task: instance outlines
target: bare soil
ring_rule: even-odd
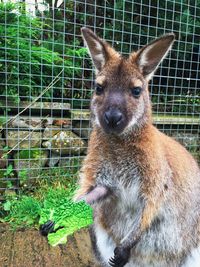
[[[54,247],[49,245],[46,238],[41,236],[39,232],[33,229],[29,230],[18,230],[14,232],[10,230],[8,226],[0,224],[0,267],[93,267],[95,266],[92,255],[91,248],[91,244],[89,236],[87,229],[83,229],[77,232],[72,236],[69,237],[66,245],[61,245]]]

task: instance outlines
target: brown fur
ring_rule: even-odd
[[[89,143],[87,156],[84,161],[81,171],[80,190],[76,193],[76,198],[86,194],[90,191],[92,186],[96,186],[99,182],[98,178],[101,173],[103,168],[109,164],[116,167],[121,164],[126,172],[126,162],[137,166],[140,178],[140,190],[139,194],[141,202],[144,204],[140,218],[136,227],[127,238],[116,233],[113,226],[113,221],[117,220],[114,212],[119,201],[118,194],[113,191],[108,199],[100,203],[95,205],[95,223],[99,224],[117,244],[124,248],[129,247],[145,233],[152,225],[161,212],[161,207],[168,207],[177,215],[177,219],[180,223],[180,235],[185,241],[179,255],[173,256],[177,265],[169,265],[172,266],[179,266],[177,262],[181,262],[187,253],[189,251],[200,243],[199,232],[200,221],[199,216],[200,211],[197,208],[200,202],[200,172],[197,163],[188,151],[174,140],[162,133],[152,125],[151,110],[151,105],[149,100],[148,85],[149,76],[155,70],[156,66],[166,52],[167,47],[172,43],[172,37],[165,36],[154,42],[159,47],[154,47],[152,51],[147,51],[145,56],[148,57],[149,65],[144,67],[138,63],[143,55],[142,54],[146,47],[141,50],[137,53],[132,53],[128,59],[125,59],[111,49],[107,43],[101,41],[106,52],[106,59],[102,66],[98,62],[97,77],[97,82],[106,88],[102,95],[98,95],[94,93],[91,104],[93,123],[93,129]],[[119,133],[106,133],[103,117],[104,113],[110,106],[120,108],[124,116],[125,121],[122,128]],[[134,98],[131,94],[129,89],[135,86],[141,86],[143,91],[138,99]],[[134,126],[129,127],[129,123],[142,106],[143,111]],[[184,223],[186,217],[191,215],[195,218],[190,220],[192,221],[187,230]],[[123,180],[123,186],[128,188],[132,181],[127,172],[127,179]],[[84,29],[84,37],[86,31],[89,36],[92,32]],[[115,186],[115,180],[111,186],[111,191]],[[158,48],[161,54],[156,58]],[[190,211],[196,208],[198,210],[193,213]],[[99,123],[94,120],[98,117]],[[92,40],[93,35],[88,37]],[[95,40],[99,41],[97,36]],[[95,42],[91,45],[95,46]]]

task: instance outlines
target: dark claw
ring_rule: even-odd
[[[44,224],[40,226],[39,230],[40,230],[41,235],[46,236],[50,233],[54,232],[54,230],[55,222],[54,222],[50,220],[48,221]]]
[[[125,260],[118,260],[114,258],[111,258],[109,261],[110,266],[115,267],[122,267],[129,261]]]
[[[113,267],[121,267],[125,266],[129,259],[130,255],[130,249],[128,248],[116,247],[114,251],[114,257],[112,257],[109,261],[109,265]]]
[[[55,222],[54,222],[50,220],[48,221],[44,224],[40,226],[39,230],[40,230],[41,235],[46,236],[50,233],[54,233],[63,228],[65,227],[61,226],[57,227],[59,228],[54,229],[55,225]]]

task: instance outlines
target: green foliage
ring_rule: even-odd
[[[41,189],[37,196],[23,196],[18,199],[15,197],[8,197],[7,201],[4,204],[4,210],[8,212],[8,214],[2,221],[10,223],[13,228],[21,227],[26,227],[37,226],[45,223],[49,220],[55,221],[55,229],[60,226],[65,227],[59,230],[55,233],[48,234],[48,239],[50,244],[54,246],[62,243],[66,243],[68,235],[72,234],[79,229],[87,226],[92,223],[92,209],[87,205],[84,202],[74,203],[72,199],[76,187],[72,184],[68,184],[68,188],[67,189],[62,186],[55,188],[50,187]]]
[[[4,218],[4,222],[8,222],[14,227],[12,228],[23,227],[30,227],[36,224],[40,215],[41,206],[40,202],[33,198],[28,196],[23,196],[21,199],[11,198],[7,200],[8,201],[4,203],[4,209],[9,212],[8,216]]]
[[[46,46],[52,41],[43,39],[42,32],[44,27],[49,28],[50,26],[43,23],[40,18],[32,17],[24,12],[23,4],[15,4],[7,2],[9,3],[0,3],[0,44],[2,48],[0,51],[1,65],[1,69],[0,80],[1,78],[0,94],[5,96],[12,97],[17,103],[21,99],[31,99],[39,95],[51,82],[62,69],[63,71],[60,80],[54,85],[54,90],[50,90],[43,96],[48,98],[55,97],[68,97],[71,93],[70,86],[68,86],[74,74],[78,77],[81,76],[81,57],[86,54],[86,49],[73,49],[63,43],[64,50],[62,54],[54,50],[52,46],[50,51]]]
[[[8,176],[12,177],[14,175],[13,172],[13,166],[10,164],[9,164],[6,169],[4,173],[5,178],[6,177]]]
[[[42,158],[43,154],[42,155],[42,150],[40,149],[34,149],[28,150],[30,149],[23,149],[25,150],[21,150],[18,154],[18,158],[21,159],[38,159]]]
[[[27,182],[29,178],[28,177],[28,170],[27,169],[23,169],[19,171],[18,176],[20,183],[20,185],[22,185]]]
[[[96,25],[97,34],[109,41],[118,50],[125,54],[137,49],[157,36],[173,31],[176,35],[178,40],[173,47],[172,60],[165,60],[165,67],[157,72],[164,78],[154,78],[154,87],[152,93],[154,103],[161,103],[155,107],[162,112],[163,104],[174,100],[174,95],[178,96],[180,94],[193,100],[195,92],[189,88],[198,88],[197,74],[198,68],[197,52],[199,48],[199,37],[200,20],[196,14],[196,7],[200,4],[200,0],[187,2],[186,0],[166,1],[151,1],[145,0],[141,2],[124,1],[120,0],[114,1],[110,0],[103,4],[101,0],[97,0],[95,5],[72,1],[49,1],[45,0],[44,4],[49,7],[42,14],[38,8],[36,18],[26,13],[24,4],[0,3],[0,44],[2,48],[0,52],[1,60],[0,64],[2,71],[0,75],[1,81],[0,94],[13,97],[17,102],[25,98],[29,100],[39,95],[42,91],[56,76],[62,70],[61,79],[43,96],[48,100],[61,98],[72,103],[74,107],[89,106],[89,99],[91,95],[91,70],[91,63],[86,54],[86,50],[83,46],[80,30],[81,25]],[[187,111],[182,105],[179,112],[198,113],[197,106]],[[173,112],[177,107],[169,103],[167,111]],[[167,79],[168,76],[177,78],[179,79]],[[190,82],[185,78],[190,78]]]
[[[49,190],[46,198],[44,201],[43,209],[41,211],[40,224],[42,224],[49,220],[56,221],[55,228],[62,226],[65,228],[59,230],[55,233],[48,234],[48,239],[50,244],[54,246],[61,243],[66,242],[68,235],[72,234],[79,229],[87,226],[92,223],[92,209],[83,202],[75,203],[71,200],[74,190],[73,186],[72,188],[69,188],[67,194],[65,189],[61,189],[58,191],[53,190]]]

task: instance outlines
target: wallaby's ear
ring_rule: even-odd
[[[140,50],[138,52],[136,56],[136,62],[140,70],[146,79],[151,79],[160,62],[165,58],[173,43],[175,39],[175,35],[172,33],[165,35],[155,40],[151,43],[145,46]]]
[[[101,70],[108,60],[112,58],[113,57],[119,56],[120,55],[105,42],[95,35],[94,32],[89,29],[85,27],[84,26],[81,30],[83,38],[88,48],[89,52],[89,53],[96,68],[97,72]]]

